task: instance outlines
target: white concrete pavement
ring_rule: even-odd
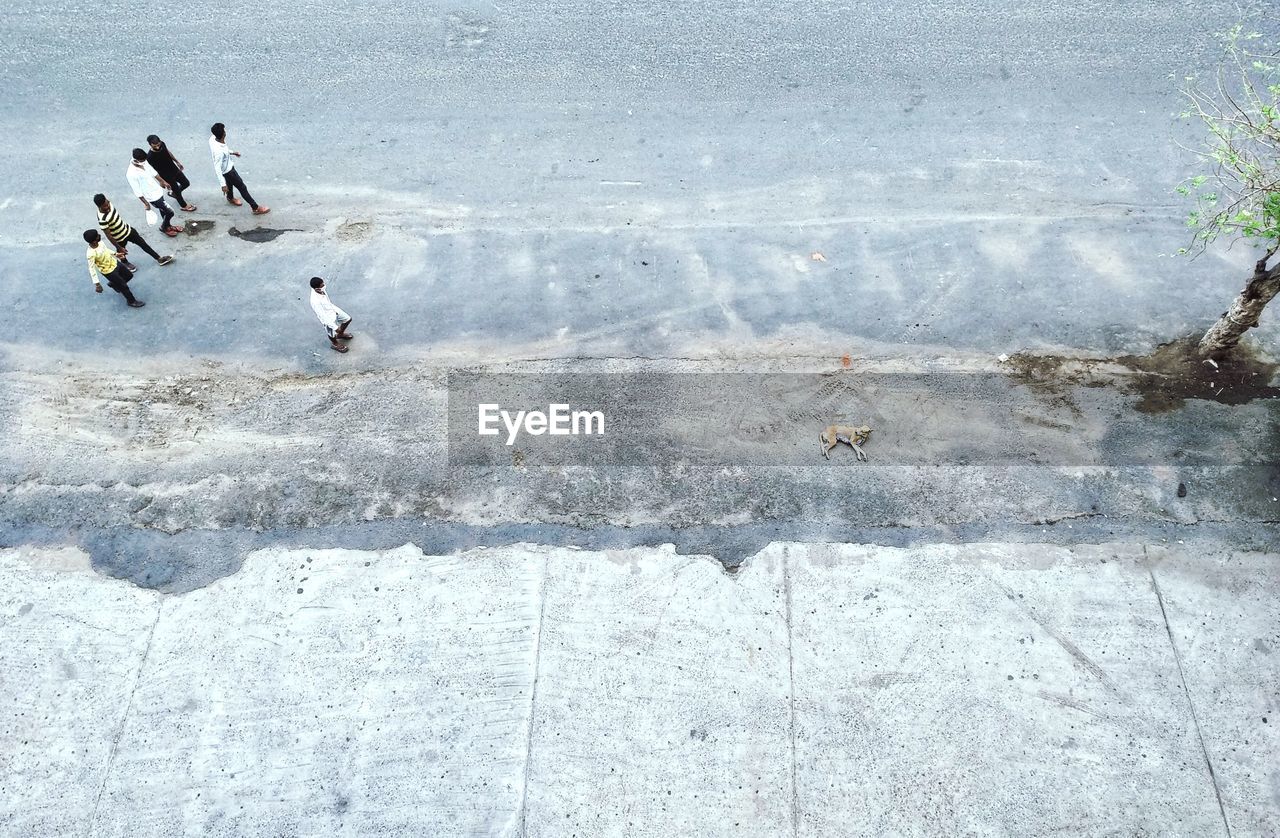
[[[1280,829],[1279,749],[1280,554],[1201,555],[1166,546],[959,545],[896,549],[867,546],[774,544],[731,577],[711,560],[652,549],[597,553],[521,545],[431,558],[412,546],[384,552],[277,550],[254,553],[237,573],[184,595],[161,594],[97,575],[76,549],[7,550],[0,557],[0,832],[13,835],[566,835],[1226,835],[1275,835]]]

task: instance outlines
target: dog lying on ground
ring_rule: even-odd
[[[830,450],[841,442],[848,444],[853,448],[857,459],[864,462],[869,460],[860,446],[867,442],[873,430],[870,426],[865,425],[859,426],[830,425],[820,433],[820,437],[824,456],[828,459]]]

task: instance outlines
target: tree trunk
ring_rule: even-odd
[[[1219,355],[1227,353],[1235,347],[1245,332],[1257,326],[1262,310],[1280,291],[1280,263],[1268,271],[1267,264],[1270,252],[1267,257],[1256,263],[1253,276],[1234,301],[1231,306],[1205,334],[1199,344],[1199,352],[1203,355]]]

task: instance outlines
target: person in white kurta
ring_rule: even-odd
[[[147,210],[157,209],[161,217],[160,222],[160,231],[171,237],[178,235],[183,230],[171,224],[175,212],[166,204],[165,191],[168,185],[147,161],[145,151],[135,148],[132,152],[132,160],[126,170],[126,178],[133,192],[139,199]]]
[[[209,144],[216,173],[226,200],[232,205],[239,206],[244,202],[235,197],[235,191],[239,191],[243,199],[249,203],[255,216],[270,213],[270,208],[257,203],[249,193],[243,180],[234,167],[232,157],[241,157],[240,152],[230,150],[226,143],[227,133],[224,123],[215,123],[211,128]]]
[[[335,305],[326,293],[324,279],[314,276],[310,281],[311,292],[310,303],[314,313],[326,329],[332,348],[336,351],[345,353],[349,348],[341,341],[350,341],[354,336],[346,332],[352,320],[347,313]]]

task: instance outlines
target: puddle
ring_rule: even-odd
[[[1280,363],[1264,360],[1248,345],[1240,345],[1231,354],[1211,360],[1203,358],[1197,351],[1199,335],[1164,344],[1146,356],[1123,356],[1115,360],[1141,375],[1135,377],[1130,389],[1141,396],[1137,409],[1146,413],[1161,413],[1181,408],[1186,400],[1192,398],[1232,405],[1244,404],[1259,398],[1280,398],[1280,388],[1271,383],[1280,367]]]
[[[288,232],[301,232],[294,228],[285,228],[277,229],[273,228],[259,227],[246,231],[242,231],[235,227],[231,227],[228,232],[231,236],[257,243],[269,242]]]

